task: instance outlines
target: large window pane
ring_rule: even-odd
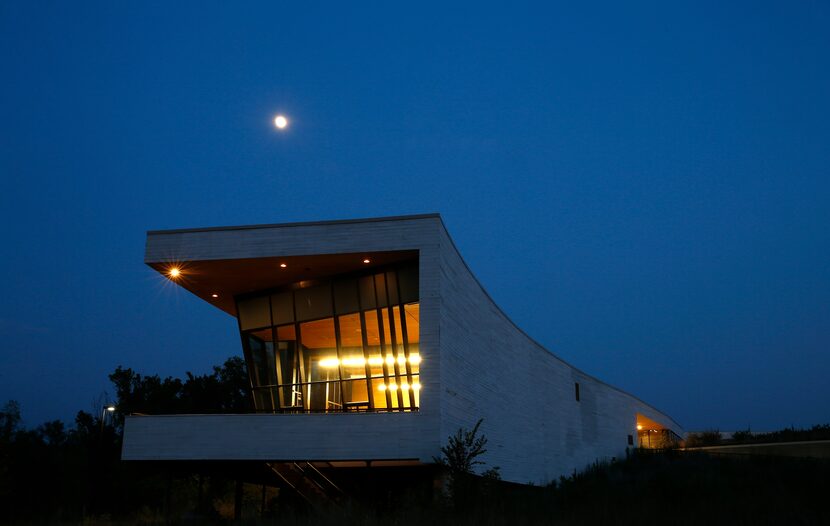
[[[359,410],[365,410],[369,408],[370,399],[366,381],[367,362],[363,350],[363,344],[362,331],[359,314],[357,313],[338,317],[339,328],[341,341],[340,362],[342,374],[343,402],[346,409],[353,408]]]
[[[300,324],[300,334],[302,345],[303,362],[306,378],[303,390],[305,402],[305,408],[314,411],[342,410],[342,402],[339,383],[339,367],[334,329],[334,322],[332,318],[320,320]]]
[[[393,407],[390,394],[392,392],[387,389],[388,382],[387,382],[382,378],[373,378],[371,381],[374,397],[375,406],[374,409],[379,410],[387,409]]]
[[[385,307],[388,305],[386,288],[385,275],[381,273],[374,276],[374,281],[376,293],[377,305],[379,307]]]
[[[404,306],[407,334],[407,339],[409,351],[409,359],[410,369],[412,374],[418,374],[420,361],[421,359],[419,349],[419,303],[412,303]]]
[[[398,304],[392,308],[392,319],[394,320],[393,331],[393,335],[395,354],[397,369],[400,379],[399,384],[401,387],[401,395],[403,403],[403,407],[410,408],[415,406],[414,395],[411,390],[412,381],[411,368],[411,364],[408,358],[408,346],[404,340],[404,333],[405,327],[403,323],[403,309]]]
[[[405,368],[405,363],[403,354],[399,357],[397,353],[397,336],[391,323],[389,309],[385,308],[381,310],[382,328],[384,335],[383,353],[387,368],[387,373],[391,382],[389,386],[392,390],[393,407],[406,407],[407,403],[401,386],[406,383]],[[392,389],[392,384],[396,387]]]
[[[251,370],[256,410],[260,411],[273,412],[276,407],[274,398],[277,384],[276,369],[272,331],[268,329],[247,333],[247,344],[250,361],[249,366]]]
[[[386,273],[387,291],[388,296],[390,305],[395,305],[399,303],[398,292],[398,287],[397,283],[396,272],[391,271]]]
[[[419,374],[421,359],[419,348],[419,303],[412,303],[404,306],[405,321],[406,325],[408,354],[407,361],[411,378],[411,395],[414,400],[414,407],[420,407],[420,393],[421,387]]]
[[[377,312],[376,310],[364,311],[365,328],[367,344],[366,351],[367,361],[372,381],[372,391],[375,405],[374,409],[384,409],[392,406],[391,393],[386,390],[388,380],[385,374],[386,366],[384,358],[381,349],[380,333]]]
[[[420,407],[420,389],[421,391],[420,376],[418,375],[413,375],[413,379],[411,387],[413,395],[415,400],[414,403],[414,407],[416,408]]]
[[[271,317],[268,297],[264,296],[242,300],[238,301],[238,316],[241,330],[245,330],[271,326]]]
[[[281,409],[302,409],[302,392],[299,385],[302,381],[300,363],[298,352],[294,324],[276,328],[277,340],[276,344],[278,363],[278,381],[281,385],[279,392]]]
[[[368,393],[367,382],[365,378],[353,379],[342,382],[342,386],[345,411],[354,411],[361,412],[370,410],[369,395]]]
[[[420,339],[417,264],[355,278],[335,279],[323,284],[288,291],[272,293],[238,301],[238,312],[253,390],[257,411],[325,411],[414,410],[420,404]]]
[[[364,276],[359,279],[360,302],[363,309],[376,308],[376,302],[374,288],[374,281],[372,276]]]
[[[295,291],[295,305],[297,321],[302,321],[327,317],[333,314],[332,309],[331,286],[327,285],[308,288]]]
[[[294,311],[292,293],[290,292],[284,292],[282,293],[271,295],[271,304],[273,323],[275,325],[280,325],[294,322]]]
[[[419,277],[417,264],[399,269],[397,272],[400,294],[400,299],[401,303],[410,303],[419,301]]]
[[[359,311],[358,296],[358,283],[356,279],[350,279],[346,280],[339,280],[334,283],[335,309],[337,314],[346,314]]]

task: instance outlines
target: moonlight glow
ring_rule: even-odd
[[[282,130],[286,128],[288,124],[288,121],[286,117],[282,115],[277,115],[274,119],[274,124],[278,129]]]

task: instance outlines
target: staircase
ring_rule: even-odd
[[[305,461],[270,463],[266,464],[288,488],[294,491],[307,503],[312,506],[339,506],[343,503],[344,495],[341,489],[310,462]]]

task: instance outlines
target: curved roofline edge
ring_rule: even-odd
[[[486,290],[468,264],[460,252],[448,230],[440,214],[434,214],[429,217],[437,217],[452,248],[464,266],[468,273],[478,286],[488,300],[508,322],[537,348],[577,372],[603,385],[632,398],[649,408],[668,418],[678,429],[685,432],[685,430],[674,418],[664,411],[655,407],[636,396],[624,390],[598,378],[590,374],[571,364],[541,344],[526,332],[512,320]]]

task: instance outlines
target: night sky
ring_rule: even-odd
[[[143,265],[145,230],[354,218],[439,212],[469,266],[503,310],[531,336],[574,365],[653,404],[693,431],[707,428],[768,430],[830,422],[830,6],[825,2],[750,2],[501,4],[281,3],[7,2],[0,3],[0,205],[2,300],[0,304],[0,402],[17,398],[29,427],[56,417],[70,422],[80,408],[91,412],[110,386],[106,376],[120,364],[151,374],[201,373],[241,350],[234,319],[174,286]],[[271,121],[281,111],[292,123],[280,134]]]

